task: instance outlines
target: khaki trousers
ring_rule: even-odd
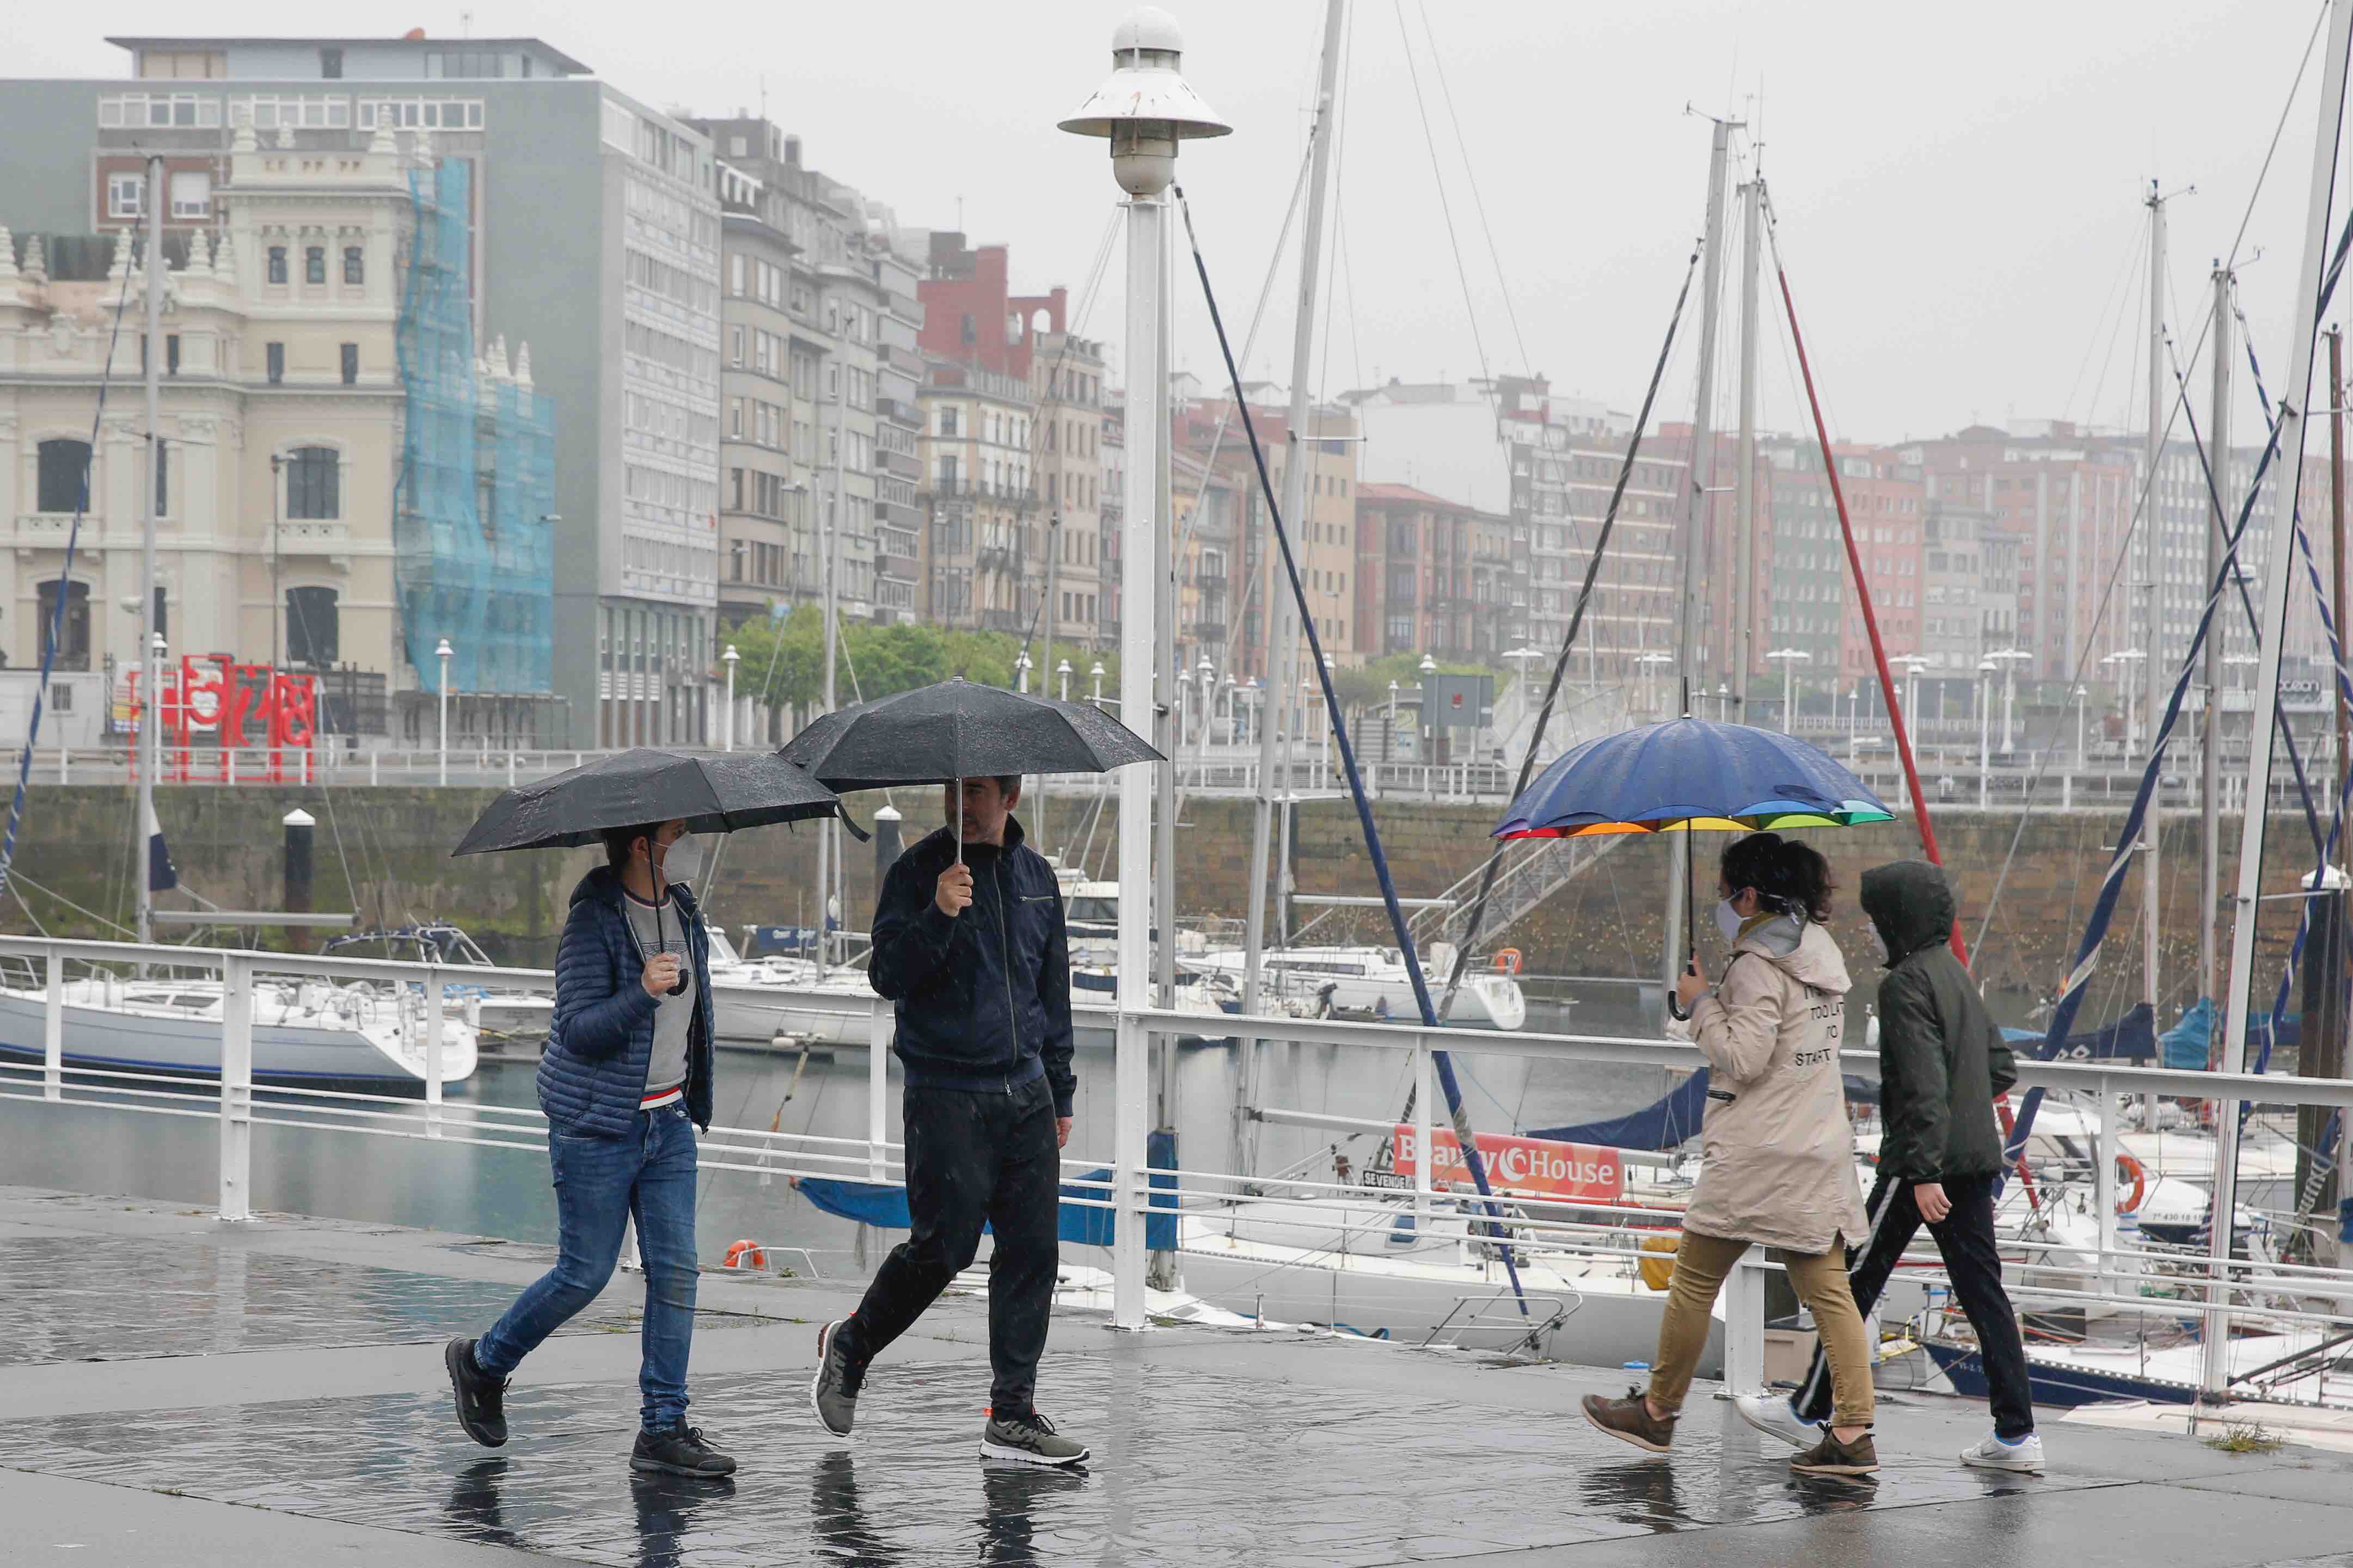
[[[1677,1253],[1648,1395],[1670,1417],[1680,1410],[1712,1324],[1712,1309],[1725,1279],[1752,1244],[1683,1231]],[[1866,1428],[1873,1425],[1873,1399],[1871,1355],[1864,1325],[1850,1290],[1842,1257],[1836,1250],[1812,1258],[1785,1254],[1786,1268],[1799,1298],[1813,1311],[1834,1387],[1833,1426]]]

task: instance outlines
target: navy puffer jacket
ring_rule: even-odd
[[[640,983],[646,963],[628,928],[620,875],[610,867],[597,867],[575,888],[557,953],[554,1016],[536,1080],[539,1103],[554,1130],[575,1134],[621,1138],[635,1135],[650,1059],[658,1003]],[[672,884],[673,907],[690,936],[695,1002],[683,1101],[695,1125],[707,1131],[712,1118],[714,1025],[710,984],[708,936],[690,889]]]

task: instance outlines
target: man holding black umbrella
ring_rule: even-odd
[[[1067,935],[1053,868],[1027,844],[1012,811],[1021,795],[1019,775],[971,777],[944,786],[945,826],[910,848],[887,874],[872,924],[871,984],[897,1005],[897,1048],[905,1070],[904,1139],[911,1236],[886,1258],[853,1316],[822,1328],[811,1403],[829,1433],[847,1437],[870,1362],[906,1331],[976,1255],[984,1224],[993,1235],[988,1305],[993,1391],[980,1448],[982,1457],[1059,1468],[1083,1464],[1090,1450],[1059,1434],[1032,1405],[1038,1364],[1044,1350],[1057,1268],[1060,1150],[1070,1136],[1075,1085]]]
[[[481,1338],[452,1340],[444,1352],[462,1427],[477,1443],[500,1447],[508,1438],[502,1401],[509,1376],[527,1354],[599,1295],[616,1266],[629,1217],[636,1214],[645,1269],[641,1426],[630,1460],[633,1470],[712,1478],[732,1475],[737,1464],[683,1422],[698,1277],[694,1227],[697,1158],[693,1127],[709,1128],[712,1105],[712,1028],[707,934],[688,884],[701,870],[701,847],[682,818],[603,832],[607,861],[576,885],[556,956],[554,1007],[536,1084],[548,1121],[559,1221],[560,1259]]]

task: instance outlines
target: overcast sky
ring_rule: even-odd
[[[1780,221],[1781,247],[1838,435],[1885,441],[2016,416],[2140,422],[2147,180],[2197,190],[2173,204],[2168,277],[2185,353],[2202,324],[2212,258],[2231,248],[2318,11],[2317,0],[2147,0],[2131,6],[1981,0],[1968,6],[1624,0],[1351,0],[1329,353],[1315,384],[1327,395],[1366,382],[1535,368],[1562,392],[1636,406],[1704,209],[1709,130],[1685,105],[1751,120]],[[905,1],[893,5],[723,0],[659,8],[595,0],[481,0],[470,9],[473,36],[539,35],[653,104],[712,112],[759,105],[803,140],[808,163],[894,206],[903,221],[1010,244],[1017,288],[1083,289],[1116,198],[1103,147],[1054,129],[1105,73],[1118,0]],[[1323,9],[1319,0],[1176,0],[1189,79],[1235,133],[1187,147],[1179,164],[1229,324],[1244,331],[1303,154]],[[9,20],[9,74],[122,76],[127,57],[101,42],[107,33],[301,35],[332,14],[338,33],[460,35],[465,11],[446,0],[319,5],[288,0],[116,0],[90,11],[19,5]],[[2287,311],[2313,148],[2316,59],[2246,228],[2242,295],[2270,376],[2285,374]],[[1197,289],[1177,289],[1177,360],[1209,380],[1221,378]],[[1760,355],[1766,423],[1788,428],[1801,416],[1779,328]],[[1290,260],[1247,374],[1288,378]],[[1083,330],[1116,343],[1123,331],[1117,253]],[[1689,417],[1692,354],[1672,371],[1662,413]],[[1419,74],[1442,174],[1434,174],[1408,61]],[[1470,283],[1467,305],[1440,201],[1441,184]]]

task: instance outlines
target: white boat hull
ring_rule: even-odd
[[[426,1077],[421,1028],[416,1020],[354,1026],[294,1009],[258,1009],[253,1029],[254,1078],[264,1082],[353,1085],[367,1089],[420,1089]],[[78,1005],[70,1000],[63,1010],[62,1063],[69,1068],[217,1079],[221,1071],[222,1029],[216,1001],[209,1016],[198,1010]],[[0,1057],[38,1062],[44,1059],[46,998],[19,990],[0,990]],[[477,1064],[475,1032],[459,1019],[444,1019],[440,1080],[447,1085],[470,1079]],[[202,994],[194,987],[181,986],[189,995]]]

